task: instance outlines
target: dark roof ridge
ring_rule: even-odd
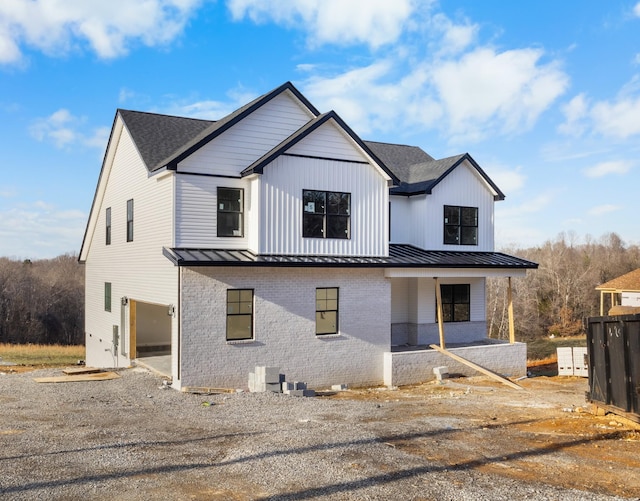
[[[195,120],[204,122],[213,123],[217,120],[212,120],[193,117],[171,114],[156,112],[136,110],[124,108],[117,108],[115,113],[122,113],[120,112],[130,113],[150,115],[161,117],[173,118],[187,120]]]

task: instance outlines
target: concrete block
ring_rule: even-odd
[[[573,349],[570,347],[557,347],[558,375],[563,376],[573,376],[574,372]]]
[[[250,392],[254,392],[255,384],[255,373],[251,372],[252,373],[249,373],[248,383],[248,387]]]
[[[348,389],[348,385],[346,384],[335,384],[337,385],[332,385],[331,390],[334,391],[343,391]]]
[[[264,388],[266,388],[262,391],[269,391],[279,393],[281,392],[281,386],[279,382],[275,382],[277,383],[264,383]]]
[[[304,393],[307,390],[290,390],[286,393],[291,396],[301,397],[305,396]]]
[[[286,381],[281,383],[282,392],[285,393],[289,392],[287,391],[295,390],[295,384],[290,382],[286,382]]]
[[[438,366],[433,368],[433,372],[435,375],[437,380],[440,381],[449,377],[449,370],[447,366]]]
[[[301,391],[303,391],[303,396],[306,397],[315,397],[315,390],[310,390],[306,389]]]
[[[297,390],[303,390],[307,389],[307,386],[305,382],[297,382],[297,381],[293,383],[294,385],[294,389]]]

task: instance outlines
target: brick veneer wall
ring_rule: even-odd
[[[344,383],[355,386],[383,384],[383,353],[390,351],[390,283],[383,270],[278,268],[200,267],[183,269],[181,296],[181,386],[247,388],[249,375],[257,366],[278,366],[290,381],[305,381],[314,389]],[[238,288],[254,288],[254,340],[250,342],[226,342],[226,290]],[[316,287],[339,287],[339,336],[315,336],[315,291]]]
[[[481,375],[477,371],[434,350],[419,350],[415,351],[391,352],[385,353],[384,384],[396,386],[419,383],[435,379],[433,368],[440,366],[448,366],[450,374],[456,373],[468,376]],[[526,375],[527,348],[525,343],[497,343],[483,345],[455,348],[451,348],[450,351],[485,368],[504,376],[517,377]]]

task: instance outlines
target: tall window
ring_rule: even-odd
[[[466,207],[452,206],[444,205],[444,244],[471,245],[478,245],[478,208],[474,207]]]
[[[254,291],[251,289],[235,289],[231,290],[227,290],[227,325],[226,340],[244,340],[253,339],[253,301]]]
[[[350,239],[350,193],[348,193],[307,190],[303,190],[303,237]]]
[[[338,334],[338,288],[316,288],[316,335]]]
[[[104,282],[104,307],[105,311],[110,312],[111,312],[111,286],[112,284],[108,282]]]
[[[111,243],[111,209],[110,207],[106,209],[105,217],[106,221],[105,220],[106,234],[105,236],[106,240],[106,245],[110,245]]]
[[[217,237],[243,237],[243,200],[244,190],[236,188],[225,188],[219,187],[217,190]]]
[[[127,232],[126,241],[129,242],[133,241],[133,222],[134,218],[133,211],[133,199],[127,200],[127,219],[126,230]]]
[[[470,284],[456,284],[454,285],[441,285],[441,293],[443,312],[443,322],[461,322],[470,321]]]

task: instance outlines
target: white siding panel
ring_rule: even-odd
[[[245,180],[203,176],[197,176],[177,174],[176,189],[176,247],[199,247],[237,249],[246,248],[248,244],[249,214],[247,210],[247,201],[251,199],[249,188],[249,182]],[[243,188],[245,205],[244,218],[244,237],[217,237],[217,187]]]
[[[260,253],[271,254],[347,255],[354,256],[388,256],[388,190],[385,179],[369,164],[350,163],[330,160],[281,156],[265,167],[261,180],[260,205]],[[351,192],[351,239],[302,238],[302,193],[304,189]]]
[[[161,174],[150,177],[140,158],[128,132],[124,129],[117,145],[113,165],[108,175],[108,183],[103,197],[96,201],[94,208],[98,213],[97,223],[85,266],[85,329],[87,336],[87,360],[89,364],[109,367],[129,365],[128,357],[112,355],[112,325],[120,326],[121,344],[128,345],[128,331],[121,326],[121,298],[125,296],[135,300],[158,304],[177,304],[178,292],[177,269],[162,253],[162,247],[173,245],[173,174]],[[128,199],[134,199],[134,240],[126,243],[126,203]],[[111,245],[105,245],[105,209],[111,207],[112,232]],[[111,312],[104,311],[104,282],[112,283],[112,305]]]
[[[401,197],[392,196],[392,243],[410,243],[422,248],[432,250],[471,251],[494,251],[494,197],[478,174],[476,170],[465,162],[452,171],[434,188],[432,194],[410,197],[408,201]],[[478,246],[461,245],[444,245],[443,210],[444,205],[478,207]],[[405,207],[408,202],[411,208]]]
[[[287,153],[339,159],[357,161],[366,161],[367,159],[355,148],[353,143],[338,129],[334,122],[331,121],[324,124],[287,151]]]
[[[200,149],[179,164],[178,170],[182,172],[203,173],[225,175],[239,175],[241,171],[292,134],[310,120],[312,116],[304,109],[286,92],[276,97],[258,109]]]

